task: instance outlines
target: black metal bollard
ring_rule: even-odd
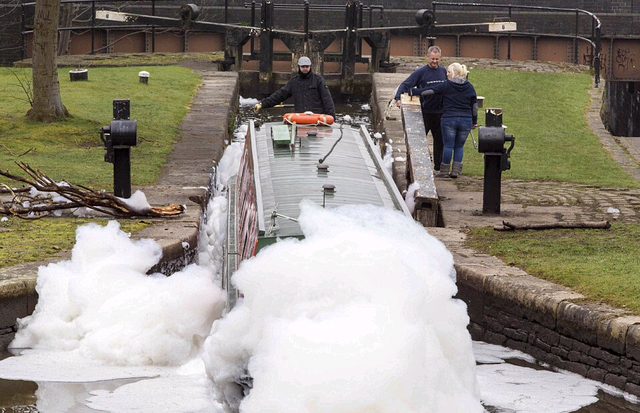
[[[102,127],[100,136],[106,148],[105,161],[114,164],[114,195],[123,198],[129,198],[131,194],[130,148],[137,145],[137,120],[129,120],[130,112],[130,101],[126,100],[113,100],[113,119],[109,126]]]
[[[487,109],[485,117],[485,126],[479,128],[478,135],[478,151],[484,154],[484,173],[483,206],[482,212],[489,214],[500,214],[501,185],[501,175],[502,171],[510,169],[510,162],[509,157],[515,142],[515,136],[506,134],[502,124],[502,109]],[[506,149],[504,147],[505,142],[511,142],[510,148]]]

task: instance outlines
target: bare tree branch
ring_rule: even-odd
[[[494,226],[494,230],[499,231],[527,230],[531,229],[534,230],[557,229],[579,229],[583,228],[600,229],[608,229],[612,226],[609,221],[591,222],[560,222],[548,224],[514,224],[509,222],[503,221],[502,226]]]
[[[23,194],[24,190],[14,190],[3,184],[4,192],[12,194],[12,200],[8,202],[0,201],[0,215],[11,215],[26,219],[37,219],[48,215],[54,211],[84,207],[115,217],[162,217],[178,215],[184,212],[184,206],[173,204],[163,207],[154,206],[140,210],[131,206],[122,199],[103,191],[97,191],[81,186],[75,186],[67,182],[56,182],[47,176],[39,170],[35,170],[23,162],[15,162],[29,177],[24,177],[11,174],[7,171],[0,171],[0,175],[15,181],[24,183],[43,193],[56,193],[66,199],[66,202],[54,201],[50,197],[34,196]]]
[[[26,102],[28,102],[30,107],[34,106],[33,105],[33,94],[32,81],[25,76],[23,71],[23,78],[21,79],[15,71],[11,69],[8,69],[13,75],[15,77],[26,96]],[[25,100],[24,98],[20,100]]]

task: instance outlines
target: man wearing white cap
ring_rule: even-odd
[[[254,110],[257,114],[263,108],[269,108],[278,105],[290,97],[294,98],[294,112],[299,113],[310,111],[314,113],[330,115],[335,118],[335,106],[328,88],[323,77],[312,72],[311,67],[311,60],[305,56],[298,59],[298,71],[297,75],[290,79],[287,84],[255,105]]]

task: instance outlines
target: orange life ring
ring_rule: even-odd
[[[334,118],[330,115],[311,113],[313,112],[305,112],[303,113],[288,113],[283,116],[284,123],[285,122],[300,124],[326,124],[330,125],[334,123]]]

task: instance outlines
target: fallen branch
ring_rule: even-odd
[[[7,146],[3,144],[2,147],[8,151],[11,156],[16,157],[21,157],[29,153],[30,152],[36,150],[33,147],[18,155],[14,154]]]
[[[509,222],[503,221],[501,226],[494,226],[494,230],[499,231],[528,230],[564,229],[582,229],[586,228],[593,229],[608,229],[612,226],[609,221],[591,222],[562,222],[547,224],[522,224],[518,225]]]
[[[84,207],[115,217],[162,217],[178,215],[184,212],[184,206],[173,204],[163,207],[150,207],[141,209],[133,207],[123,199],[103,191],[97,191],[81,186],[75,186],[67,182],[57,182],[48,177],[39,170],[35,170],[25,163],[15,162],[29,177],[23,177],[11,174],[7,171],[0,171],[0,175],[16,181],[24,183],[42,193],[56,193],[65,199],[65,201],[54,201],[51,197],[33,196],[12,190],[4,184],[3,188],[12,194],[12,200],[8,202],[0,201],[0,215],[10,215],[25,219],[37,219],[48,215],[53,211],[73,209]]]
[[[29,192],[31,189],[30,187],[12,188],[4,184],[0,184],[0,194],[12,194],[25,192]]]

